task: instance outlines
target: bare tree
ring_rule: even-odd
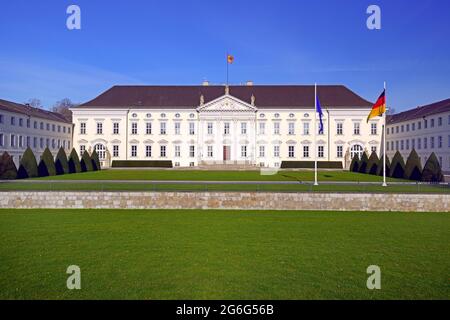
[[[70,108],[77,105],[78,104],[73,103],[69,98],[65,98],[61,100],[56,102],[54,106],[52,107],[52,111],[63,115],[64,117],[70,121],[72,121],[72,112],[68,109]]]
[[[30,105],[31,107],[38,108],[43,108],[42,104],[40,99],[34,98],[29,99],[27,102],[24,103]]]

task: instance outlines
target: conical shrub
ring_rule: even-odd
[[[390,176],[394,178],[398,178],[401,179],[405,178],[405,163],[403,158],[399,151],[397,151],[394,156],[391,165]]]
[[[441,169],[440,164],[434,152],[433,152],[427,160],[427,161],[422,172],[422,179],[423,181],[432,182],[442,182],[444,181],[444,177]]]
[[[18,171],[17,177],[20,179],[37,177],[38,175],[38,167],[35,156],[33,152],[29,146],[25,151],[21,159]]]
[[[90,157],[88,152],[84,151],[80,162],[81,168],[81,172],[84,172],[93,171],[92,161]]]
[[[379,162],[377,168],[377,173],[375,173],[379,176],[383,176],[383,158],[382,156],[379,160]],[[391,166],[390,161],[388,156],[386,154],[386,161],[385,159],[386,167],[386,176],[389,177],[390,175],[390,170]]]
[[[3,180],[10,179],[16,179],[17,177],[17,169],[15,164],[11,156],[5,151],[0,158],[0,179],[5,179]]]
[[[366,152],[363,152],[359,165],[359,172],[362,173],[366,173],[368,162],[369,160],[367,155]]]
[[[55,159],[55,164],[56,174],[59,175],[68,174],[69,172],[69,166],[66,153],[65,154],[64,148],[61,147],[59,150]]]
[[[69,156],[68,161],[69,169],[69,173],[77,173],[81,172],[81,166],[78,155],[75,149],[72,149],[72,150]]]
[[[366,173],[374,175],[376,175],[378,167],[379,161],[379,159],[376,152],[372,152],[371,156],[369,158],[368,163],[366,169]]]
[[[355,154],[351,162],[350,166],[349,171],[354,172],[359,172],[359,162],[360,162],[359,158],[357,154]]]
[[[41,159],[39,163],[38,168],[39,176],[42,177],[48,176],[52,176],[56,175],[56,171],[55,166],[54,159],[52,154],[48,148],[46,148],[41,156]]]
[[[412,180],[419,181],[423,180],[422,179],[422,167],[420,159],[414,148],[409,155],[405,166],[405,178]]]
[[[98,155],[95,149],[91,155],[91,159],[92,163],[93,171],[96,171],[101,170],[101,167]]]

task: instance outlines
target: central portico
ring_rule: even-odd
[[[227,164],[239,164],[252,165],[256,164],[256,115],[257,109],[253,104],[249,104],[230,95],[227,88],[225,95],[205,104],[202,96],[200,99],[200,105],[197,109],[199,125],[198,146],[198,163],[202,165]],[[251,101],[254,104],[254,96]]]

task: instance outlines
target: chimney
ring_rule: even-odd
[[[251,80],[250,80],[246,82],[246,85],[249,86],[253,86],[254,84],[255,83]]]
[[[203,86],[209,86],[209,81],[208,80],[204,80],[202,83]]]

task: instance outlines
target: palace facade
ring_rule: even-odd
[[[282,161],[297,160],[314,160],[315,152],[319,161],[342,161],[344,167],[348,167],[354,154],[376,151],[379,155],[381,147],[383,118],[377,118],[365,123],[372,104],[344,86],[336,85],[317,86],[317,90],[323,112],[324,132],[314,136],[314,112],[315,88],[311,85],[259,85],[219,86],[206,84],[199,86],[114,86],[91,101],[71,109],[73,113],[74,135],[73,143],[79,154],[96,149],[103,166],[110,166],[112,160],[172,160],[174,167],[192,167],[218,164],[223,165],[232,164],[267,167],[279,167]]]

